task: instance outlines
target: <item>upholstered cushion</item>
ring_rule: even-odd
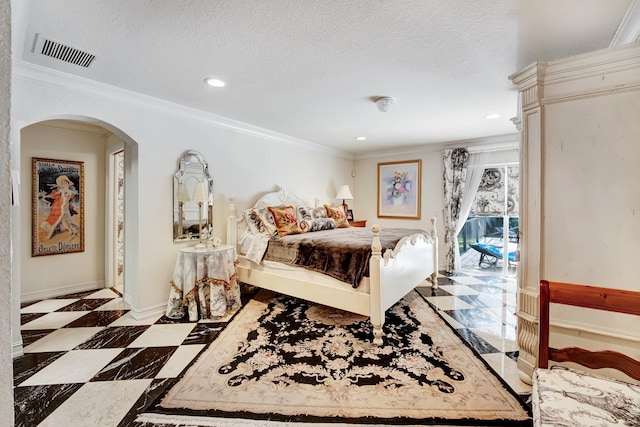
[[[284,207],[268,207],[269,210],[273,216],[277,230],[278,235],[282,237],[291,234],[300,234],[302,231],[299,226],[293,206],[288,206]]]
[[[335,206],[324,205],[325,209],[327,213],[327,217],[334,219],[337,228],[345,228],[350,227],[348,220],[344,211],[343,205]]]
[[[601,377],[588,373],[558,366],[554,366],[550,369],[535,369],[533,376],[532,405],[534,426],[573,426],[596,425],[636,425],[640,419],[640,386]]]
[[[335,221],[331,218],[317,218],[310,220],[304,220],[299,223],[300,227],[303,232],[312,232],[317,231],[335,229],[336,225]]]

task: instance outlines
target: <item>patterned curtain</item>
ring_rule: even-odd
[[[462,197],[464,192],[469,156],[467,149],[463,148],[457,148],[455,149],[444,149],[443,154],[444,170],[443,174],[444,190],[444,202],[445,252],[446,265],[444,270],[448,273],[453,273],[455,269],[457,238],[457,226],[461,208]]]

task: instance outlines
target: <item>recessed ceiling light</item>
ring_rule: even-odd
[[[501,117],[501,115],[497,113],[491,113],[486,116],[486,119],[496,119],[500,117]]]
[[[219,79],[212,77],[208,77],[204,79],[205,83],[213,87],[219,88],[225,86],[225,82]]]
[[[367,139],[365,136],[359,136],[355,138],[355,139],[359,141],[363,141]]]

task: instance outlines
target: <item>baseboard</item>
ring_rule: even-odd
[[[160,314],[166,314],[167,303],[163,303],[157,305],[141,309],[137,309],[133,308],[130,309],[129,313],[134,319],[139,320],[143,320],[154,316]]]
[[[19,357],[24,355],[24,352],[23,343],[21,339],[20,342],[12,344],[12,357],[15,358]]]
[[[36,301],[53,298],[84,291],[97,290],[104,288],[104,281],[97,281],[95,282],[91,282],[66,286],[58,288],[22,294],[20,299],[21,303]]]

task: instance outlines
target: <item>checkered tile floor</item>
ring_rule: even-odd
[[[179,378],[183,371],[218,334],[224,324],[209,322],[191,323],[172,320],[160,315],[141,321],[133,319],[119,294],[111,289],[101,289],[22,305],[21,312],[24,355],[14,360],[15,425],[20,426],[133,426],[135,417]],[[503,279],[497,276],[461,275],[439,278],[440,289],[418,288],[431,304],[516,392],[527,395],[531,389],[519,380],[516,365],[517,350],[515,342],[516,279]]]

